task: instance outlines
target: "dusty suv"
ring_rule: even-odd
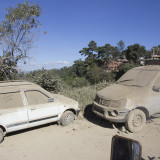
[[[93,112],[99,116],[110,121],[115,122],[125,122],[125,125],[128,130],[132,132],[137,132],[141,130],[145,124],[146,122],[146,117],[149,116],[159,116],[160,110],[160,66],[143,66],[141,67],[137,67],[130,70],[123,75],[116,83],[105,88],[98,92],[94,101]]]
[[[69,98],[67,98],[61,95],[56,94],[52,94],[48,92],[39,86],[35,84],[28,82],[1,82],[0,85],[0,142],[2,142],[5,134],[14,131],[23,129],[40,125],[56,121],[60,122],[64,126],[69,124],[74,121],[75,117],[79,113],[78,102]]]

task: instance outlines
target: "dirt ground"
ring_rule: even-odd
[[[149,160],[156,159],[160,157],[160,118],[149,120],[143,130],[139,133],[126,133],[118,124],[118,128],[117,128],[107,121],[100,119],[95,120],[91,120],[91,118],[85,119],[80,118],[75,121],[72,125],[65,127],[60,126],[55,123],[42,126],[13,133],[6,136],[4,141],[0,145],[0,160],[57,160],[55,159],[62,160],[62,159],[69,160],[109,160],[110,154],[111,143],[111,139],[113,135],[118,134],[123,136],[132,138],[139,141],[142,145],[142,155],[143,159]]]

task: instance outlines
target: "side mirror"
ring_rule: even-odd
[[[49,97],[48,102],[54,102],[54,98],[50,98]]]
[[[152,90],[153,88],[153,91],[158,92],[160,92],[160,86],[158,84],[157,86],[153,86]]]
[[[141,160],[141,153],[142,149],[141,144],[137,141],[123,137],[119,136],[113,136],[112,140],[111,149],[111,159],[109,160]]]

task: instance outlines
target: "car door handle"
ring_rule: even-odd
[[[36,108],[31,108],[31,110],[36,110]]]

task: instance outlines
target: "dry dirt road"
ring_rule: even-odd
[[[118,133],[118,134],[138,140],[142,145],[142,155],[143,159],[154,159],[160,157],[160,118],[149,121],[141,133],[129,133],[121,132],[116,128],[112,127],[112,125],[107,121],[101,123],[100,121],[96,124],[85,119],[79,119],[75,121],[72,125],[66,127],[58,126],[56,123],[43,126],[11,134],[5,137],[5,139],[0,145],[0,160],[65,160],[109,160],[110,155],[111,141],[112,136]]]

